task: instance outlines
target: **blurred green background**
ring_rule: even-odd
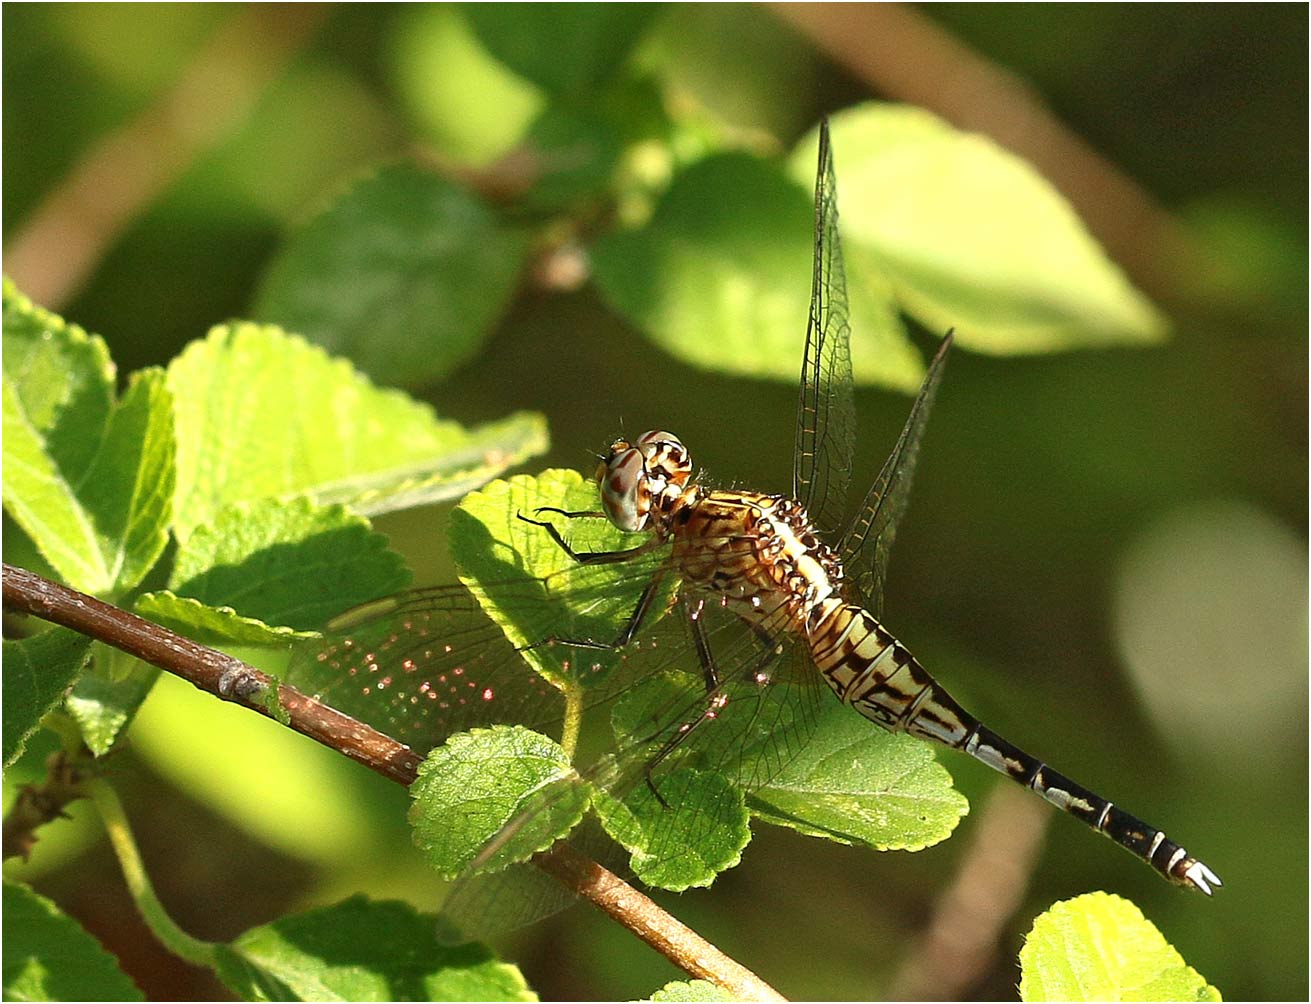
[[[994,776],[965,758],[941,756],[973,808],[952,840],[914,855],[845,848],[760,826],[742,864],[708,891],[663,897],[675,914],[793,998],[949,995],[1014,999],[1021,934],[1050,902],[1099,888],[1127,895],[1228,999],[1305,999],[1307,988],[1307,8],[1297,5],[955,5],[788,9],[729,5],[481,9],[443,6],[50,5],[4,7],[4,268],[32,298],[106,338],[121,372],[166,360],[218,321],[253,315],[260,283],[282,242],[370,168],[409,159],[437,169],[535,236],[513,292],[445,378],[408,388],[467,425],[531,408],[549,417],[553,451],[536,466],[581,466],[618,431],[666,427],[678,432],[713,479],[775,491],[788,489],[796,386],[694,369],[665,353],[611,310],[588,281],[586,248],[707,147],[784,152],[824,114],[873,98],[924,105],[958,126],[989,133],[1054,177],[1133,281],[1171,317],[1173,336],[1160,346],[999,358],[957,351],[946,373],[887,585],[887,622],[941,681],[996,730],[1170,832],[1226,881],[1213,902],[1172,888],[1073,820],[990,802]],[[195,936],[224,939],[288,911],[362,891],[434,907],[439,891],[408,846],[403,792],[263,721],[162,680],[117,764],[147,862],[166,905]],[[155,947],[131,907],[110,852],[82,807],[52,827],[22,874],[94,931],[153,998],[198,999],[222,992]],[[581,907],[500,945],[544,998],[640,998],[678,974],[621,929]],[[440,506],[379,520],[422,584],[450,578]],[[857,482],[873,478],[910,405],[906,395],[862,387]],[[534,154],[566,148],[574,127],[589,141],[569,167],[534,185]],[[1036,858],[974,843],[1011,825],[1001,843],[1044,837]],[[993,925],[999,939],[974,951],[959,938]],[[1050,112],[1071,147],[1043,145]]]

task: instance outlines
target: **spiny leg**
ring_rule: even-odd
[[[575,648],[612,651],[626,646],[637,633],[649,612],[656,596],[664,573],[663,569],[657,569],[643,591],[632,613],[614,640],[606,641],[588,638],[580,639],[563,637],[554,635],[525,647],[534,648],[556,644]],[[571,559],[582,565],[621,563],[635,558],[660,546],[660,541],[655,538],[633,548],[613,551],[591,552],[577,552],[568,544],[555,526],[547,521],[532,519],[518,512],[517,519],[545,529],[554,541]],[[534,513],[551,512],[570,518],[604,517],[604,513],[589,511],[569,511],[553,507],[539,507]]]
[[[609,651],[615,651],[628,645],[640,629],[650,611],[659,590],[664,574],[663,569],[657,569],[641,594],[635,607],[616,637],[610,641],[603,641],[587,638],[570,638],[552,635],[535,643],[523,646],[524,650],[550,646],[557,644],[572,648]]]
[[[688,621],[705,679],[707,695],[707,704],[697,717],[681,724],[647,763],[645,769],[647,785],[663,807],[669,808],[667,801],[661,796],[653,781],[653,770],[692,735],[699,726],[718,717],[719,712],[727,705],[730,696],[721,689],[720,674],[708,641],[698,608],[697,614],[688,610]],[[752,624],[752,629],[764,649],[747,670],[744,680],[762,682],[767,679],[767,669],[780,656],[782,649],[758,625]]]
[[[557,545],[572,559],[580,564],[600,564],[624,562],[652,550],[661,543],[655,538],[633,548],[611,551],[589,552],[577,552],[568,543],[553,524],[548,521],[532,519],[520,512],[515,515],[519,520],[545,529]],[[596,517],[604,517],[603,513],[585,511],[573,512],[551,507],[539,507],[534,513],[552,512],[571,518]]]

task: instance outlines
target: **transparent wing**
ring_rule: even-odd
[[[585,688],[585,734],[581,747],[600,752],[581,766],[576,780],[618,801],[645,805],[644,852],[649,859],[674,858],[740,816],[742,793],[764,785],[800,750],[813,730],[821,686],[803,644],[786,632],[785,610],[767,611],[747,623],[712,596],[675,581],[666,551],[654,551],[617,566],[578,565],[550,577],[474,586],[494,602],[499,619],[513,607],[511,627],[495,622],[463,584],[416,590],[353,610],[335,621],[329,637],[300,647],[287,681],[424,752],[454,733],[492,724],[521,724],[556,735],[564,704],[552,680],[569,679]],[[480,935],[530,922],[572,902],[532,870],[517,868],[461,879],[444,913],[456,933]],[[653,577],[662,573],[672,581],[636,637],[619,650],[577,648],[569,641],[616,639]],[[566,786],[553,786],[530,800],[501,832],[511,836],[535,833],[537,820],[567,795]],[[717,553],[756,546],[753,538],[707,542]],[[585,836],[584,853],[607,860],[606,840]],[[489,860],[499,848],[489,846],[479,860]]]
[[[646,587],[668,562],[667,548],[639,556],[622,568],[581,564],[541,580],[527,577],[491,584],[453,584],[414,590],[355,608],[332,621],[323,639],[301,643],[294,652],[286,682],[424,753],[455,733],[496,724],[520,724],[546,732],[563,714],[562,685],[580,684],[592,704],[629,685],[635,675],[623,667],[635,655],[648,673],[668,649],[648,653],[640,642],[620,651],[570,646],[565,640],[609,642],[619,634]],[[657,609],[648,617],[654,625],[663,610]]]
[[[822,689],[802,643],[777,631],[783,621],[783,610],[750,625],[707,598],[685,593],[649,637],[646,653],[664,652],[634,684],[623,690],[608,709],[612,743],[577,779],[640,816],[640,854],[648,861],[672,862],[713,842],[740,822],[743,795],[768,783],[803,747],[813,733]],[[475,866],[457,882],[442,910],[444,924],[456,941],[484,937],[535,921],[570,905],[574,896],[527,864],[484,873],[476,870],[499,854],[511,837],[517,839],[569,793],[557,786],[530,800],[478,856]],[[592,817],[568,837],[576,849],[620,874],[631,873],[625,864],[626,854]],[[717,686],[707,684],[707,666],[718,678]]]
[[[614,565],[576,565],[544,579],[524,578],[495,583],[454,584],[414,590],[358,607],[333,620],[324,638],[301,643],[294,653],[286,681],[424,753],[458,731],[495,724],[520,724],[545,732],[563,717],[562,685],[579,685],[588,709],[626,694],[625,716],[610,748],[613,762],[624,769],[643,763],[647,749],[667,741],[669,730],[698,715],[712,695],[708,664],[731,707],[713,724],[738,721],[741,687],[750,697],[801,679],[809,689],[816,678],[783,629],[782,611],[760,617],[751,626],[724,608],[718,596],[704,594],[679,581],[665,547]],[[605,648],[621,635],[653,579],[661,585],[634,639],[620,648]],[[754,537],[703,542],[718,556],[737,548],[755,548]],[[696,726],[686,748],[697,748],[702,732],[725,731]],[[694,549],[682,544],[683,560],[700,561]]]
[[[843,526],[854,450],[855,423],[846,284],[838,227],[837,188],[827,120],[821,123],[815,195],[815,244],[811,298],[799,397],[793,487],[793,496],[801,502],[820,529],[834,534]]]
[[[899,520],[906,507],[925,427],[934,401],[953,335],[948,331],[933,359],[905,424],[894,447],[856,513],[849,530],[843,535],[840,556],[850,585],[859,600],[876,616],[881,616],[887,561]]]

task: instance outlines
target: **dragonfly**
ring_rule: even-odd
[[[347,613],[294,659],[289,680],[423,752],[470,728],[505,722],[546,729],[561,721],[562,695],[583,695],[574,705],[609,707],[613,734],[600,760],[577,776],[620,798],[645,788],[671,816],[685,807],[712,827],[722,806],[703,793],[691,807],[677,805],[687,766],[716,771],[742,792],[760,789],[812,739],[823,701],[834,698],[880,727],[963,752],[1023,786],[1120,845],[1175,884],[1210,895],[1221,879],[1174,840],[1015,745],[970,714],[883,625],[881,615],[887,558],[908,498],[924,432],[953,339],[943,337],[893,450],[852,515],[847,512],[856,428],[846,284],[838,226],[836,169],[826,121],[820,127],[814,207],[814,259],[797,416],[792,493],[779,495],[707,486],[679,437],[661,429],[614,441],[599,461],[589,509],[547,503],[506,520],[555,555],[559,569],[544,576],[525,575],[512,554],[503,555],[497,573],[401,594]],[[484,862],[543,806],[528,804],[477,859]],[[587,547],[580,543],[588,525],[599,525],[623,546]],[[483,529],[488,547],[497,547],[497,532]],[[671,826],[666,849],[676,852],[677,833]]]

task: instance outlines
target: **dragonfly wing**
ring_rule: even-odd
[[[815,195],[815,244],[810,305],[799,395],[793,492],[820,529],[834,533],[842,527],[854,454],[855,422],[847,290],[838,227],[837,188],[827,120],[821,123]]]
[[[409,591],[355,608],[332,621],[324,637],[296,647],[285,681],[424,753],[456,733],[497,724],[519,724],[544,732],[560,721],[563,711],[562,686],[577,684],[585,690],[585,704],[603,700],[630,683],[633,675],[624,665],[632,656],[650,662],[640,645],[620,652],[569,646],[568,640],[609,642],[618,635],[645,588],[668,557],[653,551],[624,566],[575,566],[544,579],[525,577],[494,583],[451,584]]]
[[[840,555],[848,580],[860,601],[876,616],[882,615],[883,588],[888,558],[899,521],[906,508],[922,438],[953,339],[952,333],[948,332],[934,357],[896,444],[870,488],[842,540]]]
[[[803,646],[784,634],[774,635],[769,617],[750,625],[708,597],[689,591],[679,595],[668,615],[644,634],[644,647],[630,659],[631,685],[611,694],[607,751],[578,777],[594,791],[609,837],[591,816],[568,837],[571,846],[622,875],[636,873],[647,883],[678,889],[709,882],[717,871],[734,863],[741,846],[729,844],[726,859],[707,868],[701,877],[688,878],[687,857],[703,868],[702,847],[720,847],[739,836],[745,819],[744,795],[765,785],[798,753],[812,732],[822,689]],[[458,880],[442,913],[462,935],[482,937],[536,920],[568,905],[571,897],[520,866],[478,875],[476,866]],[[556,788],[533,795],[475,859],[479,862],[493,862],[503,846],[552,810],[567,794]],[[714,687],[707,682],[707,663],[720,680]],[[631,851],[633,868],[623,863]]]
[[[718,829],[741,825],[742,793],[763,785],[798,752],[812,729],[820,687],[803,645],[783,631],[784,610],[745,621],[724,607],[720,597],[679,581],[665,554],[654,552],[617,565],[577,565],[547,578],[419,589],[359,608],[337,619],[326,639],[303,645],[293,661],[288,681],[422,751],[477,725],[520,724],[551,733],[563,714],[563,700],[552,679],[581,683],[585,710],[582,747],[606,751],[571,782],[567,779],[527,796],[513,817],[473,859],[505,866],[505,846],[522,846],[563,798],[576,798],[578,785],[642,814],[641,852],[648,861],[674,857]],[[531,921],[568,903],[531,876],[521,881],[508,874],[490,883],[474,882],[472,869],[459,883],[450,913],[460,929],[477,933]],[[578,647],[570,642],[617,639],[646,584],[661,570],[670,581],[632,641],[616,650]],[[494,620],[473,592],[483,593],[495,610],[514,609],[509,626]],[[599,843],[589,838],[583,851],[606,860]],[[720,553],[734,542],[717,539],[703,545]]]
[[[718,872],[735,863],[746,836],[744,796],[766,784],[798,754],[812,734],[822,688],[804,647],[790,636],[771,630],[770,617],[750,625],[720,605],[701,598],[683,598],[682,607],[665,621],[668,630],[680,623],[693,644],[683,646],[685,656],[621,694],[610,714],[618,752],[601,759],[586,775],[612,801],[601,806],[612,836],[633,852],[634,868],[644,882],[675,890],[710,883]],[[718,684],[710,687],[705,665],[712,666]]]

